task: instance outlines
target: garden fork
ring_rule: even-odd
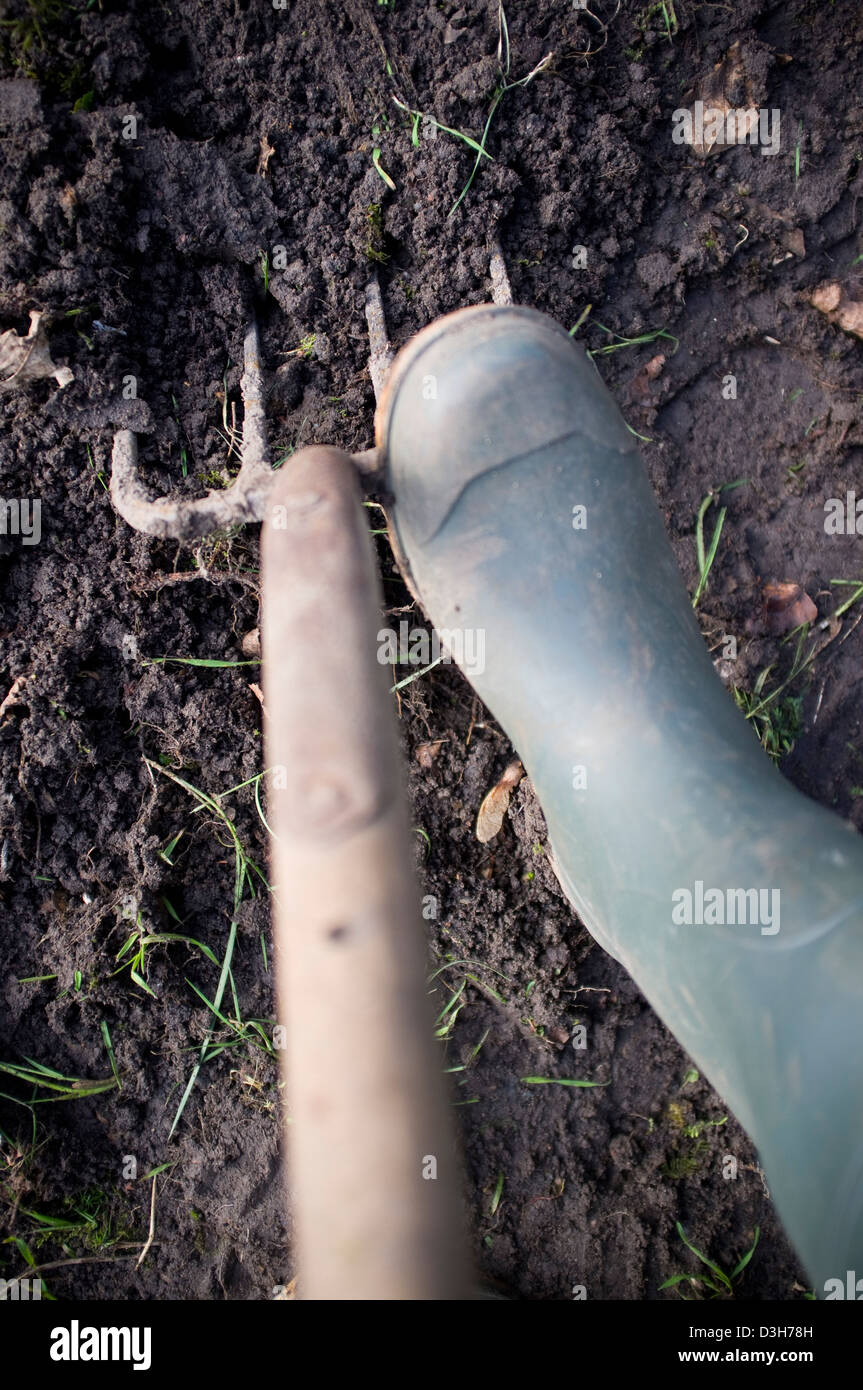
[[[353,456],[325,445],[304,448],[280,471],[271,470],[267,449],[264,382],[257,325],[246,330],[241,388],[244,410],[240,470],[232,487],[193,501],[150,500],[137,472],[137,436],[127,429],[115,436],[110,493],[115,509],[134,529],[186,541],[235,524],[262,522],[262,639],[265,733],[279,1011],[287,1036],[284,1069],[291,1120],[288,1143],[301,1297],[328,1299],[457,1299],[469,1290],[459,1207],[460,1169],[425,984],[425,948],[403,769],[385,666],[375,658],[382,599],[357,473],[374,475],[379,463],[375,448]],[[377,280],[366,293],[370,375],[379,402],[393,361]],[[502,253],[491,249],[494,297],[509,293]]]

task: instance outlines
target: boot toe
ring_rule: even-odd
[[[376,435],[401,532],[422,545],[434,536],[465,489],[478,477],[575,435],[626,455],[636,448],[592,363],[557,322],[533,310],[512,306],[485,305],[458,311],[435,322],[410,341],[397,357],[376,415]]]

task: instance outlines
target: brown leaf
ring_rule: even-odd
[[[728,113],[737,112],[731,143],[746,144],[750,133],[758,124],[759,116],[755,106],[751,84],[745,71],[739,42],[735,42],[725,56],[698,86],[695,98],[703,103],[705,128],[704,139],[698,139],[695,130],[690,143],[694,152],[702,157],[721,152],[726,146],[726,136],[732,133],[727,126]],[[715,138],[709,135],[712,119],[718,127]]]
[[[16,389],[28,381],[50,376],[54,377],[61,388],[67,386],[74,378],[74,373],[67,367],[58,367],[51,358],[46,335],[41,325],[42,312],[30,310],[30,328],[26,337],[22,338],[14,329],[10,329],[0,335],[0,392]]]
[[[263,135],[260,139],[260,151],[257,166],[257,173],[262,177],[266,177],[268,173],[268,166],[271,158],[275,152],[275,148],[270,144],[267,136]]]
[[[74,188],[70,183],[66,182],[59,196],[59,201],[64,214],[67,220],[71,223],[74,219],[78,206],[78,199]]]
[[[815,308],[826,314],[832,313],[838,306],[842,297],[842,290],[837,282],[827,282],[814,290],[810,297],[810,301]]]
[[[649,360],[644,369],[645,374],[649,380],[654,380],[660,375],[665,364],[666,358],[664,354],[660,353]]]
[[[842,329],[863,339],[863,303],[848,300],[841,304],[837,312],[836,320]]]
[[[425,770],[429,770],[433,767],[444,741],[445,740],[438,740],[434,741],[421,743],[415,748],[415,757],[418,764]]]
[[[786,251],[799,258],[805,258],[806,252],[805,240],[803,231],[799,228],[793,228],[780,235],[780,241]]]
[[[520,761],[516,759],[508,765],[500,780],[484,798],[478,815],[476,829],[477,839],[482,843],[488,843],[498,834],[502,826],[504,817],[508,809],[512,792],[518,785],[524,775],[524,769]]]
[[[650,396],[650,383],[658,378],[662,371],[666,360],[665,355],[660,353],[655,356],[637,372],[633,379],[631,388],[634,395],[643,399]]]
[[[453,43],[466,33],[466,29],[458,28],[458,25],[463,23],[466,17],[466,9],[460,8],[456,13],[451,16],[447,25],[444,31],[443,41],[445,45],[449,45]]]
[[[845,331],[863,339],[863,304],[846,297],[842,288],[837,282],[827,282],[814,290],[809,298],[812,305]]]
[[[0,719],[9,708],[22,705],[24,703],[18,697],[27,679],[26,675],[16,677],[9,691],[0,704]]]

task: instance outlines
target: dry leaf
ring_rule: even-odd
[[[842,297],[841,287],[835,282],[828,282],[814,290],[810,297],[810,301],[815,308],[826,314],[832,313],[838,306]]]
[[[666,361],[665,355],[660,353],[655,356],[637,372],[633,379],[631,388],[634,395],[643,399],[650,398],[650,383],[656,380],[661,374]]]
[[[660,353],[653,357],[646,365],[644,369],[645,374],[649,380],[654,380],[660,375],[665,364],[666,358],[664,354]]]
[[[18,697],[27,679],[23,674],[15,679],[9,691],[0,704],[0,719],[8,709],[20,705],[23,703]]]
[[[836,314],[836,321],[843,330],[863,339],[863,303],[846,300],[839,307]]]
[[[798,228],[793,228],[781,234],[780,241],[788,253],[801,259],[805,258],[806,252],[805,240],[803,231]]]
[[[863,304],[846,298],[840,285],[835,282],[827,282],[814,290],[810,296],[810,303],[843,330],[863,339]]]
[[[456,13],[451,16],[444,31],[443,41],[445,45],[449,45],[453,43],[461,37],[468,31],[464,28],[458,28],[457,26],[463,23],[467,16],[465,8],[460,8]]]
[[[77,195],[74,188],[70,183],[66,182],[59,196],[59,201],[64,214],[68,222],[72,222],[76,214],[78,205]]]
[[[765,624],[769,632],[776,637],[782,635],[805,623],[814,621],[818,615],[817,607],[799,584],[791,582],[771,582],[766,585],[763,592],[763,605]]]
[[[703,104],[704,130],[700,139],[696,128],[685,142],[690,144],[694,152],[703,157],[720,152],[730,144],[745,144],[757,129],[759,117],[750,83],[744,68],[738,41],[699,85],[695,99]],[[732,140],[725,138],[732,133],[727,118],[732,111],[736,113]],[[711,122],[719,129],[713,137]]]
[[[488,843],[499,833],[510,802],[511,793],[518,785],[524,775],[524,768],[518,759],[509,764],[499,782],[484,798],[478,815],[476,829],[477,839],[482,843]]]
[[[269,161],[275,152],[275,148],[269,142],[268,137],[265,135],[260,138],[260,151],[257,166],[257,173],[262,177],[267,177]]]
[[[743,200],[746,207],[750,213],[758,215],[765,220],[779,222],[789,229],[793,227],[794,219],[789,213],[774,209],[753,197],[747,196]]]
[[[24,339],[13,328],[0,335],[0,391],[17,389],[28,381],[50,376],[55,378],[60,388],[67,386],[74,378],[74,373],[67,367],[58,367],[52,360],[45,331],[41,326],[42,313],[34,310],[30,312],[30,330]]]
[[[415,750],[415,758],[419,765],[425,770],[430,770],[436,760],[440,750],[443,745],[444,740],[436,740],[436,741],[420,743]]]

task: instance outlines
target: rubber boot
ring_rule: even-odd
[[[377,434],[392,495],[391,535],[407,580],[440,635],[518,751],[544,810],[559,877],[578,916],[600,944],[626,968],[661,1018],[724,1098],[758,1147],[773,1199],[820,1297],[828,1280],[863,1275],[863,843],[851,827],[795,790],[777,771],[714,672],[633,438],[590,360],[555,322],[529,309],[485,306],[456,312],[425,329],[398,355],[378,411]]]

